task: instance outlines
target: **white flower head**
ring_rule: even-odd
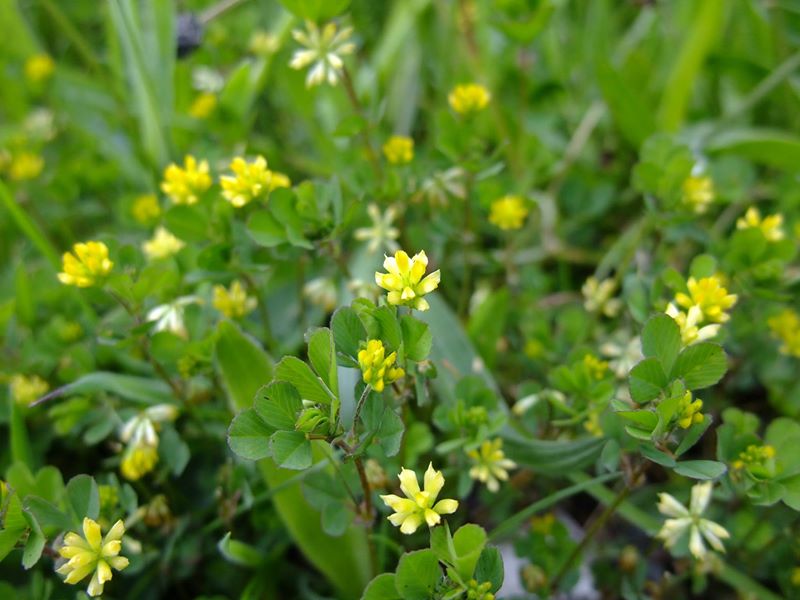
[[[348,41],[353,31],[351,27],[346,27],[339,30],[334,22],[329,22],[320,29],[314,22],[306,21],[306,31],[294,30],[292,34],[295,40],[306,48],[295,51],[289,64],[291,68],[299,70],[311,65],[306,78],[306,86],[309,88],[326,82],[333,86],[337,84],[344,66],[342,56],[353,53],[356,45]]]
[[[160,423],[176,420],[179,412],[175,406],[163,403],[151,406],[127,420],[121,428],[119,436],[121,441],[131,446],[144,446],[157,447],[159,440],[157,433],[157,429]]]
[[[178,298],[172,302],[156,306],[147,313],[146,318],[146,322],[154,322],[153,332],[169,331],[178,336],[184,338],[189,337],[184,322],[184,310],[187,305],[202,302],[202,299],[196,296],[184,296]]]
[[[393,206],[388,207],[382,215],[379,208],[375,203],[368,204],[367,211],[373,223],[371,227],[367,227],[359,228],[354,231],[354,239],[361,241],[369,241],[367,248],[370,253],[374,253],[380,249],[394,253],[399,247],[395,240],[399,237],[399,230],[392,225],[397,215],[397,209]]]
[[[692,487],[690,505],[688,509],[667,492],[659,494],[658,510],[668,518],[656,536],[664,541],[665,547],[671,549],[687,532],[689,537],[689,550],[696,559],[703,560],[707,557],[707,551],[703,539],[718,552],[725,552],[722,540],[730,538],[728,531],[720,525],[701,516],[710,503],[713,485],[711,481],[696,484]]]

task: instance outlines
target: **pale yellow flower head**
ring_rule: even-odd
[[[489,221],[501,229],[506,230],[513,230],[520,229],[529,213],[529,209],[522,197],[515,195],[507,195],[492,202],[490,209]]]
[[[186,244],[175,236],[164,227],[158,227],[150,240],[144,242],[142,246],[143,251],[149,260],[156,260],[166,258],[175,254],[181,250]]]
[[[703,314],[701,308],[697,305],[693,305],[686,311],[681,311],[672,303],[668,303],[665,313],[674,319],[679,327],[681,335],[682,342],[685,346],[708,340],[714,337],[718,334],[721,325],[717,323],[705,325],[701,327],[699,325],[703,320]]]
[[[108,248],[104,243],[96,241],[89,241],[84,243],[75,243],[72,252],[64,253],[62,259],[63,263],[62,272],[58,274],[58,278],[62,283],[79,287],[90,287],[96,285],[110,273],[114,264],[109,258]]]
[[[377,285],[388,291],[387,300],[390,304],[409,306],[418,310],[424,311],[429,309],[429,305],[423,296],[437,289],[440,282],[440,270],[435,271],[423,278],[427,268],[428,260],[424,250],[410,258],[406,252],[398,250],[393,257],[385,257],[383,266],[389,272],[385,273],[375,272],[375,280]]]
[[[599,281],[595,276],[590,276],[584,283],[581,289],[584,300],[584,307],[588,312],[601,314],[612,318],[616,316],[622,307],[622,300],[614,297],[617,286],[616,281],[610,278]]]
[[[699,560],[705,559],[708,553],[704,543],[703,538],[718,552],[725,552],[722,540],[730,538],[728,531],[719,524],[701,517],[710,502],[713,484],[710,481],[696,484],[692,487],[690,505],[688,509],[669,494],[665,493],[659,494],[658,510],[668,517],[657,536],[664,541],[665,548],[670,549],[687,533],[689,537],[689,548],[692,555]]]
[[[766,239],[771,242],[775,242],[785,239],[785,234],[783,227],[783,214],[778,214],[772,215],[762,218],[759,210],[755,207],[750,207],[746,212],[744,217],[738,219],[736,224],[737,229],[741,230],[753,228],[760,229]]]
[[[487,88],[479,84],[473,83],[457,85],[449,94],[447,98],[452,109],[459,114],[466,115],[478,112],[486,108],[491,99],[491,95]]]
[[[361,241],[369,241],[367,248],[370,253],[375,252],[382,247],[390,251],[395,251],[399,248],[395,240],[399,237],[400,231],[392,225],[398,213],[394,206],[389,207],[382,214],[377,204],[372,203],[367,206],[367,212],[372,222],[372,226],[359,228],[354,231],[354,239]]]
[[[183,168],[172,162],[164,171],[164,180],[161,184],[161,190],[176,204],[192,205],[197,203],[200,195],[211,187],[212,183],[208,162],[204,160],[199,162],[191,155],[187,155],[184,159]]]
[[[469,472],[470,477],[485,484],[491,493],[497,492],[500,486],[499,482],[508,480],[508,470],[517,467],[515,462],[505,457],[502,447],[502,439],[497,437],[494,441],[484,440],[478,450],[469,450],[467,454],[474,464]]]
[[[768,318],[767,322],[773,336],[782,342],[780,352],[787,355],[800,358],[800,316],[793,310],[786,308],[779,313]]]
[[[244,287],[239,280],[234,280],[229,289],[221,285],[214,286],[213,291],[213,306],[228,318],[240,318],[251,312],[257,306],[257,302],[256,298],[248,296]]]
[[[223,191],[223,195],[235,208],[240,208],[248,204],[252,201],[269,193],[272,173],[267,167],[267,161],[263,156],[259,156],[253,161],[248,163],[243,157],[235,157],[230,164],[230,168],[235,175],[224,175],[219,178]]]
[[[280,39],[276,36],[264,30],[256,30],[251,36],[248,45],[248,50],[253,54],[260,56],[268,56],[275,53],[280,47]]]
[[[444,477],[440,471],[434,470],[431,463],[424,475],[424,488],[420,490],[416,472],[403,468],[399,474],[400,486],[405,498],[392,494],[380,496],[384,503],[394,511],[388,518],[393,525],[400,527],[400,531],[405,534],[413,534],[424,521],[431,528],[440,523],[442,515],[454,513],[458,507],[458,501],[450,499],[444,499],[436,502],[438,496],[445,483]]]
[[[715,193],[713,180],[709,176],[703,175],[691,175],[684,180],[682,188],[683,192],[682,200],[684,204],[698,214],[702,214],[706,212],[710,204],[714,201]]]
[[[384,155],[389,163],[396,165],[401,165],[409,163],[413,160],[414,154],[414,142],[412,138],[406,136],[392,135],[382,147]]]
[[[24,67],[25,78],[32,83],[40,83],[50,78],[55,70],[55,63],[51,57],[45,53],[38,53],[27,58]]]
[[[189,115],[195,119],[202,120],[207,119],[214,111],[217,105],[217,97],[214,93],[208,92],[202,92],[193,101],[189,109]]]
[[[13,181],[22,181],[34,179],[40,175],[44,168],[45,163],[42,157],[38,154],[28,151],[24,151],[12,156],[8,169],[9,178]]]
[[[716,275],[697,280],[691,276],[686,282],[690,294],[680,293],[676,294],[675,300],[678,305],[689,310],[693,306],[698,306],[702,314],[703,318],[716,323],[721,323],[730,319],[726,311],[733,307],[737,300],[737,295],[728,293],[727,289],[723,286],[720,276]]]
[[[294,30],[292,34],[294,39],[305,48],[295,51],[289,64],[292,69],[299,70],[311,65],[306,78],[306,87],[310,88],[325,82],[333,86],[337,84],[344,67],[342,56],[354,53],[355,45],[349,39],[352,33],[352,28],[348,27],[338,30],[335,22],[329,22],[320,29],[316,24],[310,21],[306,21],[306,31]]]
[[[139,196],[135,199],[131,208],[131,212],[135,220],[143,225],[147,225],[153,223],[160,216],[162,211],[157,198],[155,194],[144,194]]]
[[[37,375],[27,376],[23,374],[15,374],[10,377],[9,386],[11,398],[18,404],[25,406],[29,405],[48,392],[50,386],[47,382]]]
[[[102,595],[105,583],[112,579],[112,569],[122,572],[129,564],[128,559],[119,555],[122,548],[122,538],[125,533],[125,527],[122,520],[118,520],[103,538],[100,524],[87,517],[83,521],[83,536],[73,532],[67,533],[64,538],[64,544],[59,550],[60,557],[68,560],[55,571],[65,577],[65,584],[76,584],[91,574],[92,576],[86,592],[92,597]]]
[[[394,366],[398,353],[393,352],[386,356],[383,343],[379,340],[368,340],[366,347],[358,351],[358,360],[364,383],[369,385],[377,392],[383,392],[386,383],[390,384],[404,376],[404,370]]]

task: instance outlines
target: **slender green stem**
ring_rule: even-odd
[[[361,132],[361,136],[365,151],[377,180],[381,181],[383,177],[383,173],[377,153],[372,144],[370,133],[371,129],[371,123],[367,118],[365,110],[359,100],[348,70],[345,66],[342,71],[342,82],[348,99],[357,115],[363,119],[366,124],[365,128]]]
[[[370,385],[367,385],[361,395],[358,401],[354,412],[353,423],[350,431],[348,437],[351,441],[355,439],[356,429],[360,418],[360,414],[368,396],[372,389]]]
[[[39,0],[42,6],[55,24],[69,41],[73,44],[76,51],[80,56],[84,63],[92,70],[99,70],[101,66],[101,62],[81,33],[79,29],[73,25],[69,19],[59,7],[51,0]]]

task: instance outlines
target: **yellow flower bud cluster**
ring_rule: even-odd
[[[401,165],[409,163],[413,160],[414,154],[414,143],[412,138],[406,136],[394,135],[389,138],[382,148],[384,155],[389,163],[396,165]]]
[[[705,213],[715,197],[715,193],[713,181],[710,177],[703,175],[692,175],[685,180],[683,184],[683,203],[692,209],[695,213],[700,214]]]
[[[677,417],[677,424],[684,429],[688,429],[691,425],[704,422],[704,416],[701,412],[703,405],[702,399],[693,399],[691,391],[686,391],[678,406]]]
[[[467,115],[475,113],[485,109],[491,99],[491,95],[487,88],[479,84],[474,83],[470,83],[456,86],[448,95],[448,100],[451,107],[454,111],[462,115]]]
[[[782,342],[780,352],[787,355],[800,358],[800,316],[794,311],[787,308],[767,320],[768,325],[772,335]]]
[[[367,342],[366,347],[358,352],[358,360],[362,373],[363,381],[370,386],[377,392],[382,392],[386,384],[390,384],[404,376],[405,372],[402,368],[394,366],[398,353],[394,352],[385,357],[385,347],[381,341],[372,339]]]
[[[198,203],[200,195],[211,187],[212,183],[208,162],[205,160],[198,162],[193,155],[187,155],[184,159],[183,168],[172,162],[164,171],[164,179],[161,185],[161,189],[175,204],[192,205]]]
[[[242,284],[239,280],[235,280],[231,285],[229,289],[221,285],[214,286],[213,291],[213,306],[228,318],[242,318],[256,308],[257,302],[256,298],[248,296]]]
[[[489,221],[498,227],[503,230],[513,230],[520,229],[529,213],[529,209],[522,197],[515,195],[506,195],[492,202],[490,209]]]

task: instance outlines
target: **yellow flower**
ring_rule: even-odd
[[[92,575],[87,591],[90,596],[100,596],[103,592],[104,584],[112,579],[112,568],[118,571],[124,570],[129,564],[128,559],[119,555],[122,548],[121,539],[125,532],[123,520],[118,520],[103,538],[100,524],[87,517],[83,521],[83,536],[69,531],[64,538],[64,544],[59,550],[59,554],[68,561],[55,571],[66,576],[64,582],[70,584],[77,584],[91,573]]]
[[[390,384],[405,375],[404,370],[394,366],[398,353],[393,352],[386,356],[383,342],[373,339],[368,341],[365,347],[358,352],[358,361],[362,372],[363,382],[371,386],[376,392],[383,392],[386,383]]]
[[[156,260],[166,258],[175,254],[181,250],[186,244],[175,236],[164,227],[158,227],[155,232],[153,238],[143,243],[142,249],[149,260]]]
[[[383,265],[388,273],[375,272],[375,281],[378,286],[388,291],[387,300],[391,305],[406,305],[421,311],[429,310],[429,303],[422,297],[438,288],[440,281],[440,271],[436,270],[423,279],[428,263],[428,258],[423,250],[410,259],[405,251],[398,250],[393,257],[385,257]]]
[[[581,289],[584,300],[584,308],[589,312],[602,314],[608,317],[613,317],[617,315],[622,306],[622,301],[618,298],[613,297],[617,285],[615,280],[610,278],[599,281],[595,276],[590,276],[585,282]]]
[[[174,163],[170,164],[164,171],[164,180],[161,184],[161,190],[176,204],[192,205],[198,202],[198,196],[210,188],[212,182],[209,172],[208,162],[204,160],[198,163],[194,156],[188,154],[184,159],[184,166],[181,167]]]
[[[785,235],[783,228],[783,214],[777,214],[769,216],[762,219],[759,209],[751,206],[746,212],[744,217],[738,219],[736,225],[739,230],[754,228],[760,229],[764,236],[768,241],[775,242],[784,239]]]
[[[280,39],[276,36],[264,30],[256,30],[251,36],[249,41],[248,48],[249,52],[256,55],[265,57],[275,53],[280,47]]]
[[[477,112],[483,110],[488,104],[491,98],[491,95],[487,88],[479,84],[471,83],[467,84],[458,85],[448,94],[448,100],[450,105],[454,111],[460,114],[465,115]]]
[[[213,287],[213,306],[228,318],[240,318],[251,312],[257,305],[257,299],[248,296],[240,281],[234,280],[228,290],[220,284]]]
[[[27,376],[23,374],[15,374],[11,376],[9,385],[11,398],[19,405],[29,405],[49,391],[49,384],[37,375]]]
[[[490,492],[497,492],[499,488],[499,481],[506,481],[508,477],[508,469],[516,468],[516,462],[506,458],[502,448],[502,439],[498,438],[493,441],[485,440],[478,450],[471,450],[466,453],[474,464],[469,473],[470,477],[486,484]]]
[[[353,29],[349,26],[337,31],[336,23],[329,22],[321,30],[313,21],[306,21],[306,31],[294,30],[292,34],[295,40],[306,48],[295,51],[289,64],[290,68],[298,70],[312,64],[306,78],[306,87],[311,87],[326,82],[333,86],[337,84],[344,67],[342,56],[350,54],[355,51],[355,44],[348,41]]]
[[[592,354],[586,354],[583,358],[583,363],[589,375],[598,380],[603,378],[608,370],[609,366],[609,363],[600,359]]]
[[[389,163],[399,165],[410,163],[414,155],[414,143],[412,138],[406,136],[394,135],[389,138],[382,148],[384,154]]]
[[[210,92],[204,92],[199,94],[192,103],[188,111],[190,116],[196,119],[201,120],[208,118],[214,111],[217,105],[217,99],[216,95]]]
[[[131,481],[136,481],[154,469],[159,459],[157,447],[147,444],[129,445],[122,459],[120,470],[121,474],[127,479]]]
[[[727,321],[730,317],[725,311],[733,307],[737,300],[737,296],[729,293],[723,285],[719,276],[712,276],[699,279],[699,281],[692,277],[687,280],[689,294],[681,293],[676,294],[675,300],[679,306],[689,309],[693,306],[698,306],[702,313],[703,317],[713,322],[720,323]]]
[[[501,229],[506,230],[514,230],[522,227],[525,219],[530,212],[524,201],[520,196],[514,195],[508,195],[491,202],[489,221]]]
[[[32,83],[39,83],[49,78],[53,73],[55,69],[55,64],[52,58],[47,53],[38,53],[27,58],[24,67],[25,78]]]
[[[775,450],[773,446],[769,445],[762,445],[750,444],[746,449],[739,454],[738,459],[731,464],[733,468],[739,470],[746,468],[752,474],[759,477],[771,477],[775,475]]]
[[[431,463],[424,475],[424,489],[420,491],[416,472],[403,468],[399,476],[401,490],[407,498],[402,498],[393,494],[381,495],[381,500],[395,512],[387,518],[394,525],[400,527],[400,531],[405,534],[413,534],[424,521],[430,528],[440,523],[442,515],[454,513],[458,507],[458,501],[450,499],[444,499],[436,502],[439,493],[443,487],[445,480],[440,471],[434,470]]]
[[[700,214],[705,213],[709,206],[714,201],[715,193],[713,181],[710,177],[702,175],[692,175],[685,179],[683,183],[683,203],[693,209],[695,213]]]
[[[283,173],[275,171],[271,171],[271,177],[270,182],[268,188],[270,192],[280,188],[291,188],[291,181],[289,177]]]
[[[58,274],[58,278],[62,283],[79,287],[91,287],[99,282],[110,273],[114,263],[109,259],[108,248],[104,243],[96,241],[90,241],[83,243],[75,243],[72,252],[63,253],[63,272]]]
[[[255,160],[249,163],[242,157],[235,157],[230,164],[230,169],[234,172],[234,176],[224,175],[219,178],[223,189],[223,196],[235,207],[239,208],[244,206],[260,196],[269,192],[272,175],[271,171],[267,168],[267,160],[262,156],[258,156]]]
[[[678,405],[677,420],[678,425],[684,429],[688,429],[691,425],[704,422],[704,416],[701,412],[703,405],[702,400],[698,399],[694,400],[691,391],[686,391]]]
[[[20,181],[34,179],[40,175],[44,167],[44,160],[40,155],[30,152],[23,152],[13,155],[8,171],[10,179],[14,181]]]
[[[131,210],[132,215],[136,221],[144,225],[154,222],[161,214],[161,209],[157,197],[153,194],[145,194],[137,197],[134,201]]]
[[[792,310],[788,308],[766,320],[773,335],[783,343],[779,351],[784,354],[800,358],[800,316]]]
[[[720,324],[709,324],[699,328],[698,324],[703,321],[703,314],[699,306],[695,305],[689,308],[687,312],[679,311],[673,303],[669,303],[666,309],[666,314],[673,318],[680,328],[681,337],[683,345],[688,345],[710,339],[716,336],[720,328]]]

